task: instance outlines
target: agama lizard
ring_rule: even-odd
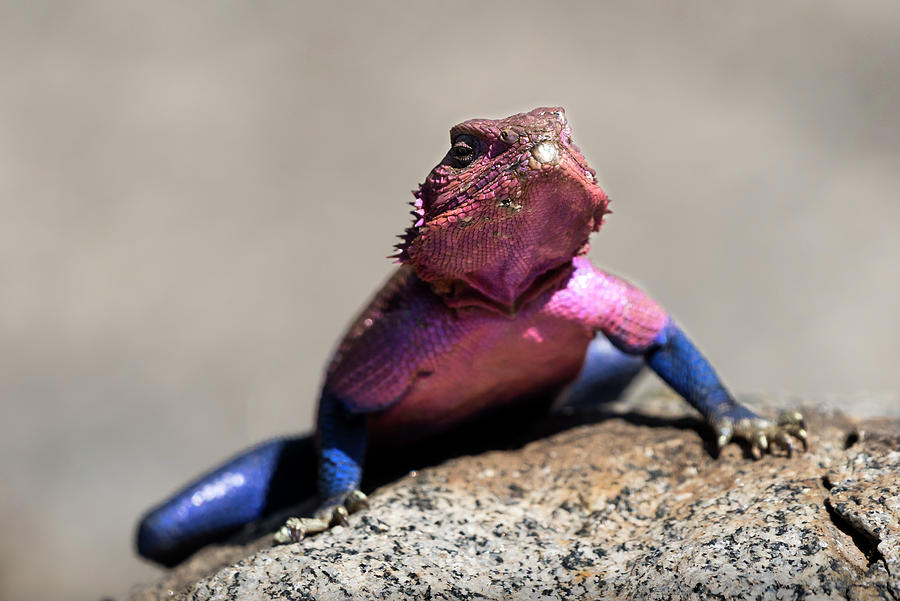
[[[413,224],[402,237],[395,256],[401,265],[347,332],[328,368],[318,409],[317,430],[319,511],[309,518],[291,518],[276,535],[277,542],[292,542],[346,520],[348,514],[366,505],[365,495],[359,490],[367,445],[394,444],[427,436],[488,411],[540,393],[552,394],[579,378],[630,380],[644,363],[701,413],[714,432],[720,449],[736,436],[748,443],[755,457],[777,445],[791,453],[794,438],[807,444],[801,415],[789,412],[772,423],[733,400],[710,365],[666,312],[642,291],[618,277],[594,267],[586,257],[589,235],[601,227],[609,200],[575,143],[562,108],[540,108],[499,120],[475,119],[459,124],[450,130],[451,149],[414,194]],[[285,440],[277,440],[258,446],[191,484],[145,516],[139,528],[138,549],[143,556],[171,565],[217,534],[262,517]]]

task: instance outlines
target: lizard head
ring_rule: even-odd
[[[511,308],[541,281],[541,277],[568,264],[573,257],[586,251],[589,234],[599,229],[609,200],[595,180],[595,174],[571,139],[571,133],[562,108],[542,108],[498,120],[476,119],[464,122],[450,129],[450,150],[414,194],[413,224],[401,238],[396,259],[415,268],[418,276],[446,295],[461,294],[460,290],[473,291],[495,304]]]

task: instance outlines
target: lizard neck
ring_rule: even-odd
[[[490,297],[467,283],[460,280],[449,280],[428,282],[433,292],[440,297],[448,307],[455,309],[478,308],[510,318],[514,318],[521,309],[546,291],[559,289],[566,283],[574,270],[573,260],[546,271],[537,276],[524,292],[511,302],[506,302]]]

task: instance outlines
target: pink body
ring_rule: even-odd
[[[373,439],[389,442],[405,441],[445,429],[486,409],[553,390],[575,379],[582,365],[587,347],[597,331],[602,331],[622,349],[638,351],[648,347],[667,321],[666,313],[640,290],[617,278],[594,268],[585,257],[577,257],[555,285],[543,291],[512,316],[480,307],[451,308],[407,267],[401,267],[352,328],[330,367],[325,389],[345,400],[351,410],[370,414],[369,429]]]

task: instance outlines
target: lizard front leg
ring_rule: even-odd
[[[752,454],[757,458],[773,444],[784,448],[790,456],[794,446],[793,439],[800,440],[805,450],[807,445],[807,435],[802,415],[795,411],[785,412],[774,422],[762,418],[733,399],[719,379],[709,362],[690,341],[681,329],[669,320],[657,336],[654,345],[645,355],[648,365],[671,387],[702,413],[715,432],[719,449],[723,447],[734,437],[746,440],[750,445]]]
[[[719,449],[736,437],[749,443],[754,458],[775,446],[783,447],[790,455],[794,447],[794,440],[799,440],[806,449],[807,434],[802,416],[796,412],[786,412],[774,421],[764,419],[736,401],[724,386],[708,361],[659,305],[638,288],[611,274],[585,265],[583,273],[588,273],[586,280],[578,280],[575,287],[583,301],[576,306],[585,312],[594,327],[604,333],[615,346],[625,353],[641,356],[652,370],[701,413],[714,430]]]
[[[296,542],[311,534],[321,532],[336,524],[347,525],[349,514],[367,506],[366,495],[359,490],[366,447],[366,415],[351,413],[339,398],[327,392],[323,392],[318,415],[318,487],[321,505],[312,517],[299,517],[289,518],[284,525],[275,535],[275,542],[280,543]]]

